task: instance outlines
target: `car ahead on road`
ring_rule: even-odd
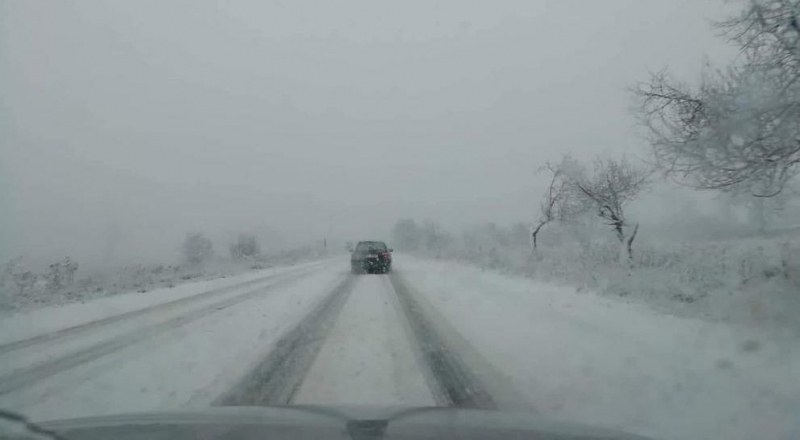
[[[353,273],[387,273],[391,271],[392,256],[391,254],[393,250],[388,248],[384,242],[378,241],[360,241],[355,247],[351,255],[351,268]]]

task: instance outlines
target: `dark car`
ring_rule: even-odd
[[[354,273],[388,273],[391,269],[392,257],[391,253],[393,250],[388,248],[384,242],[378,241],[361,241],[356,246],[351,255],[351,268]]]

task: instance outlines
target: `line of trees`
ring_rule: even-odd
[[[441,252],[444,247],[452,241],[452,237],[444,231],[439,225],[430,220],[417,224],[413,219],[407,218],[398,221],[395,225],[393,231],[393,238],[395,245],[399,250],[410,251],[424,251],[437,253]]]
[[[76,274],[80,265],[69,257],[48,265],[46,269],[37,272],[26,267],[21,256],[7,262],[0,271],[0,289],[7,288],[20,294],[24,294],[33,290],[38,286],[48,292],[55,292],[71,288],[76,284]],[[197,267],[211,260],[215,254],[212,241],[201,232],[193,232],[186,235],[180,246],[180,251],[185,264],[189,267]],[[261,254],[260,244],[256,236],[251,234],[241,234],[228,246],[231,258],[238,261],[245,261],[257,259]]]
[[[202,233],[198,232],[193,232],[186,235],[181,245],[181,250],[184,260],[190,265],[196,266],[204,263],[211,259],[214,255],[214,249],[212,241]],[[253,259],[261,256],[261,248],[256,235],[243,233],[237,236],[236,240],[231,243],[228,248],[231,258],[238,261]]]
[[[73,260],[69,257],[65,257],[64,259],[48,265],[47,269],[41,273],[37,273],[25,267],[22,263],[22,258],[19,257],[7,262],[0,276],[0,288],[5,287],[9,283],[13,285],[19,294],[23,294],[28,291],[32,290],[39,280],[44,281],[44,287],[47,291],[52,292],[71,287],[75,281],[75,275],[79,267],[78,263]]]

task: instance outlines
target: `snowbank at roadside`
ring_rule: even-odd
[[[660,438],[790,439],[800,437],[800,341],[792,337],[780,338],[772,332],[662,314],[635,302],[600,296],[568,287],[544,283],[452,262],[418,259],[400,254],[395,258],[395,268],[488,362],[505,375],[542,416],[611,427]]]
[[[599,294],[641,302],[662,311],[677,315],[766,327],[800,334],[800,253],[800,237],[793,235],[685,242],[650,241],[646,236],[636,240],[632,262],[619,263],[619,246],[609,235],[594,239],[578,236],[574,230],[553,225],[542,239],[536,255],[531,255],[526,229],[493,227],[456,238],[423,243],[414,253],[443,260],[459,261],[483,268],[529,277],[541,281],[563,283],[588,289]]]
[[[197,295],[210,290],[225,288],[297,269],[310,268],[320,264],[316,262],[309,262],[291,266],[278,266],[266,269],[257,270],[233,276],[200,281],[190,281],[171,287],[159,288],[145,292],[131,291],[110,296],[102,297],[89,301],[50,306],[7,314],[0,316],[0,344],[7,343],[117,315],[124,313]]]
[[[329,258],[332,254],[326,251],[310,249],[297,249],[276,254],[237,259],[214,257],[199,264],[135,264],[104,269],[86,270],[68,257],[38,270],[28,267],[22,257],[8,261],[0,271],[0,316],[47,306],[84,302],[128,292],[146,293],[154,289],[171,288],[184,283],[235,276],[253,271],[298,264]]]

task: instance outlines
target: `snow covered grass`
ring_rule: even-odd
[[[434,252],[425,252],[429,256],[466,262],[485,268],[527,276],[540,280],[569,284],[593,290],[603,294],[645,301],[652,306],[676,314],[703,317],[714,320],[730,320],[761,325],[767,324],[800,329],[800,320],[796,319],[800,311],[800,239],[787,237],[753,238],[720,241],[660,242],[641,238],[635,243],[633,264],[619,264],[619,246],[611,241],[578,241],[562,232],[558,240],[547,240],[533,257],[525,240],[484,242],[477,246],[466,246],[463,241],[454,241]]]
[[[0,280],[0,314],[9,314],[51,305],[81,303],[99,298],[134,292],[142,294],[155,290],[170,289],[188,282],[205,281],[229,277],[251,271],[295,264],[327,257],[328,253],[306,249],[300,249],[238,261],[221,258],[217,258],[200,265],[133,264],[113,269],[86,271],[79,268],[73,280],[54,286],[46,281],[49,274],[45,268],[38,273],[23,267],[17,262],[10,262]],[[21,288],[15,281],[27,272],[27,281],[33,279],[26,288]]]
[[[11,342],[118,315],[194,296],[212,290],[223,289],[278,274],[286,273],[289,269],[300,269],[311,267],[316,263],[307,263],[291,266],[277,266],[272,268],[257,270],[231,277],[218,278],[207,280],[190,280],[172,288],[166,287],[156,288],[147,292],[131,291],[83,302],[75,302],[67,304],[54,304],[0,316],[0,344]],[[230,292],[234,295],[252,287],[245,286]]]

